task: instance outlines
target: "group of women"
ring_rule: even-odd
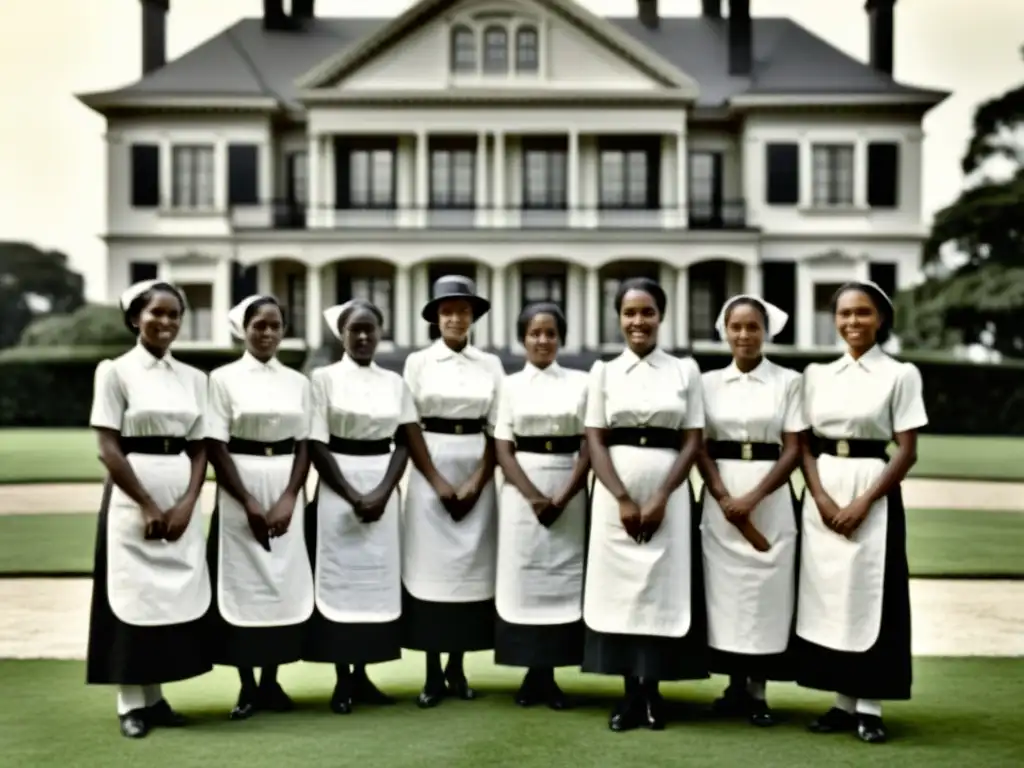
[[[714,712],[767,727],[776,721],[766,699],[766,681],[788,681],[837,694],[834,706],[809,726],[816,733],[850,732],[870,744],[886,740],[880,701],[909,698],[911,686],[910,607],[901,482],[914,462],[917,430],[927,424],[919,371],[881,351],[892,317],[891,300],[873,283],[848,283],[834,297],[835,323],[848,350],[833,363],[809,365],[802,376],[765,359],[763,347],[787,322],[786,314],[757,296],[735,296],[723,306],[716,327],[733,352],[731,365],[702,375],[692,357],[677,358],[658,347],[658,329],[668,310],[663,289],[648,279],[625,280],[614,298],[626,347],[616,358],[595,363],[589,374],[559,366],[556,355],[569,330],[558,306],[538,303],[523,310],[516,329],[527,354],[524,369],[506,377],[498,358],[471,345],[471,328],[490,308],[470,280],[452,275],[438,280],[422,313],[438,340],[408,356],[403,377],[373,363],[384,320],[376,306],[357,299],[324,312],[344,351],[341,361],[314,371],[311,380],[276,361],[286,317],[272,296],[251,296],[231,310],[228,321],[247,349],[240,359],[205,376],[169,353],[187,307],[180,290],[158,280],[134,285],[120,299],[126,322],[139,339],[132,351],[98,366],[91,420],[109,476],[99,521],[88,659],[88,683],[117,685],[120,731],[129,738],[186,722],[163,698],[160,684],[204,674],[215,664],[237,667],[242,685],[232,719],[292,707],[276,676],[278,666],[299,660],[334,664],[337,679],[329,705],[336,714],[394,701],[371,682],[365,666],[400,658],[403,647],[426,652],[420,708],[477,696],[463,669],[464,652],[494,649],[496,663],[527,668],[515,702],[564,709],[570,702],[554,679],[557,666],[623,677],[625,692],[608,721],[612,731],[665,727],[666,715],[659,682],[730,676]],[[198,500],[209,462],[217,472],[217,500],[207,541]],[[305,483],[311,464],[318,471],[317,491],[307,505]],[[798,501],[789,480],[799,466],[807,489]],[[698,497],[688,481],[694,467],[705,481]]]

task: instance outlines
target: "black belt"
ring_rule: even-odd
[[[328,443],[329,450],[333,453],[345,455],[366,456],[384,455],[391,453],[392,438],[387,438],[372,440],[360,440],[330,436]]]
[[[714,460],[773,461],[777,461],[781,454],[781,446],[773,443],[725,441],[716,441],[708,440],[707,445],[708,455]]]
[[[546,436],[517,436],[514,439],[517,452],[549,454],[572,454],[580,451],[582,437],[578,435]]]
[[[428,417],[421,419],[421,423],[423,431],[445,434],[478,434],[483,432],[485,423],[484,419],[451,419]]]
[[[842,458],[876,458],[887,462],[889,458],[887,451],[888,441],[856,439],[840,439],[836,440],[823,438],[815,436],[812,441],[815,448],[814,455],[824,454]]]
[[[614,428],[609,430],[606,439],[606,446],[626,446],[680,450],[682,441],[682,431],[667,428],[635,427],[628,428]]]
[[[176,455],[185,451],[187,443],[186,438],[172,437],[150,436],[152,437],[121,437],[119,443],[122,451],[125,455],[133,453],[138,454],[161,455]]]
[[[227,444],[228,452],[232,454],[273,457],[293,454],[295,449],[295,439],[290,439],[274,442],[262,442],[232,437]]]

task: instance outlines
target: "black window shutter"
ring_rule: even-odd
[[[772,341],[778,344],[794,344],[797,323],[796,306],[796,262],[762,262],[763,295],[766,301],[770,302],[789,314],[790,320],[783,329]]]
[[[868,145],[868,167],[867,200],[869,207],[886,208],[896,208],[899,204],[899,144],[892,142],[873,142]]]
[[[134,284],[140,282],[148,280],[155,280],[158,276],[158,264],[150,262],[137,262],[133,261],[129,263],[130,280],[130,284]]]
[[[160,149],[158,144],[131,144],[131,206],[137,208],[154,208],[159,206],[160,200]]]
[[[228,205],[256,205],[259,201],[259,146],[254,144],[231,144],[228,148]]]
[[[894,298],[897,291],[897,264],[884,262],[871,262],[869,265],[869,274],[870,280],[878,285],[890,298]]]
[[[350,149],[341,138],[335,138],[334,143],[335,187],[335,209],[347,209],[351,206],[350,181]]]
[[[799,145],[795,143],[768,143],[766,147],[766,203],[773,205],[796,205],[799,201],[800,176],[799,161]]]
[[[257,274],[258,270],[256,266],[245,267],[237,262],[232,262],[232,305],[237,304],[242,300],[257,293]]]

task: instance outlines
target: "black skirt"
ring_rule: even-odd
[[[586,627],[582,671],[591,673],[643,678],[653,681],[697,680],[709,678],[709,667],[707,647],[707,622],[700,529],[701,511],[693,494],[692,486],[688,483],[691,507],[691,623],[688,634],[679,638],[657,636],[602,633]],[[588,553],[591,517],[590,507],[593,497],[592,483],[587,517]]]
[[[403,587],[402,614],[402,646],[407,649],[438,653],[458,653],[493,649],[495,641],[495,605],[493,599],[461,603],[447,603],[422,600],[414,597]]]
[[[328,620],[315,605],[309,621],[303,657],[306,661],[336,664],[370,664],[387,662],[401,658],[401,619],[387,622],[367,623],[341,623]],[[310,560],[316,579],[316,570],[318,518],[317,512],[318,486],[313,501],[307,505],[305,513],[305,531]]]
[[[533,668],[579,666],[583,659],[584,627],[582,620],[569,623],[552,625],[527,625],[510,623],[497,616],[495,628],[495,663],[500,665]]]
[[[709,647],[709,667],[711,672],[736,677],[744,677],[760,681],[791,682],[795,680],[796,668],[794,659],[796,614],[794,601],[794,610],[791,618],[790,639],[786,650],[780,653],[759,655],[732,653]],[[798,534],[796,542],[796,555],[794,569],[794,591],[798,585],[800,548],[799,532],[801,527],[800,500],[791,483],[789,486]],[[706,488],[701,488],[700,503],[702,510]]]
[[[191,622],[158,626],[137,626],[124,623],[115,616],[109,604],[107,588],[107,530],[109,509],[113,486],[109,477],[105,484],[98,520],[94,559],[93,583],[86,668],[86,684],[115,685],[150,685],[179,681],[199,676],[211,670],[212,666],[206,642],[208,633],[206,619],[201,618]]]
[[[307,630],[305,622],[289,625],[258,627],[242,627],[231,624],[220,614],[218,596],[220,533],[219,521],[220,513],[219,504],[214,508],[207,545],[207,559],[212,588],[211,606],[208,615],[210,655],[214,664],[245,668],[278,666],[301,660]]]
[[[803,687],[843,694],[852,698],[887,700],[910,700],[912,684],[911,613],[908,563],[906,547],[906,519],[901,490],[899,486],[888,495],[886,543],[881,621],[879,635],[874,645],[865,652],[858,653],[833,650],[796,637],[794,641],[794,652],[797,666],[796,683]]]

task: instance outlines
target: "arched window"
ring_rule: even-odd
[[[472,29],[464,25],[460,25],[453,28],[451,34],[451,71],[456,72],[475,72],[477,65],[477,48],[476,37]]]
[[[504,73],[508,71],[509,65],[508,36],[507,30],[500,26],[488,26],[484,32],[483,71],[489,73]]]
[[[521,72],[537,72],[539,67],[539,38],[537,29],[532,26],[523,26],[516,31],[516,71]]]

